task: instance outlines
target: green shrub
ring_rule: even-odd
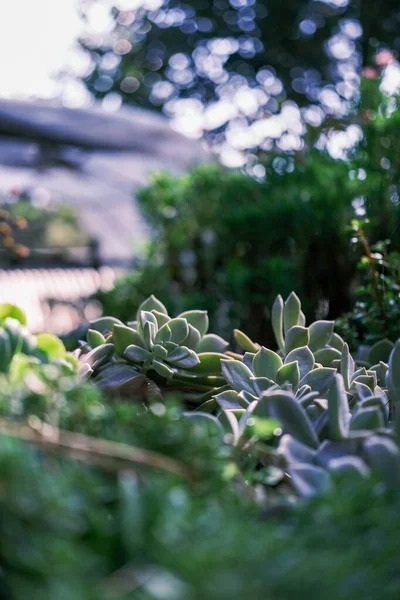
[[[362,226],[356,221],[352,226],[363,247],[365,253],[358,266],[362,278],[361,285],[356,289],[354,306],[351,311],[344,315],[337,321],[338,331],[349,340],[349,344],[355,351],[361,345],[371,345],[384,338],[395,342],[400,336],[400,323],[398,318],[400,302],[400,252],[389,251],[390,240],[377,243],[370,247]]]
[[[163,174],[154,176],[152,185],[139,193],[140,205],[154,232],[154,241],[147,259],[137,273],[123,280],[114,291],[99,296],[106,313],[110,311],[124,319],[130,319],[131,302],[123,303],[125,298],[144,299],[150,285],[171,311],[180,311],[194,305],[208,310],[213,329],[226,336],[235,325],[264,341],[272,339],[265,309],[279,292],[288,295],[292,288],[303,297],[307,315],[314,316],[319,302],[329,298],[332,314],[338,314],[348,307],[348,287],[354,272],[354,260],[348,260],[348,240],[344,230],[352,214],[351,195],[343,191],[343,182],[349,175],[345,163],[337,164],[327,156],[316,151],[294,164],[294,158],[279,158],[269,167],[267,181],[260,183],[243,174],[226,170],[214,165],[203,165],[180,177]],[[342,295],[336,294],[340,279]],[[335,252],[326,252],[327,247],[335,248]]]
[[[398,98],[386,96],[379,91],[380,80],[363,78],[359,104],[353,106],[353,113],[335,126],[363,137],[344,160],[331,158],[326,151],[317,150],[314,144],[320,134],[328,140],[339,132],[325,125],[322,130],[310,127],[306,137],[308,145],[295,155],[273,154],[259,157],[266,169],[264,181],[259,181],[238,171],[232,171],[213,165],[200,165],[181,177],[164,174],[154,175],[151,185],[138,194],[140,209],[153,229],[154,238],[147,255],[135,271],[121,281],[113,291],[99,294],[105,314],[113,314],[126,321],[132,318],[132,306],[136,306],[150,294],[155,293],[171,312],[180,312],[194,306],[208,310],[213,330],[225,337],[237,326],[264,343],[272,343],[269,315],[265,310],[279,293],[286,297],[293,289],[301,298],[308,319],[328,315],[334,319],[351,308],[359,253],[350,242],[347,227],[356,214],[365,213],[370,220],[369,235],[372,244],[391,238],[393,251],[400,251],[399,205],[400,181],[400,147]]]

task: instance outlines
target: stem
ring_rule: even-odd
[[[178,374],[174,374],[172,378],[170,383],[174,386],[174,383],[180,383],[191,388],[196,389],[199,391],[205,391],[208,389],[218,387],[226,384],[226,380],[221,376],[186,376],[180,373]]]
[[[357,233],[363,245],[369,264],[373,287],[375,292],[376,300],[382,319],[385,325],[385,332],[387,335],[388,325],[388,319],[384,307],[381,291],[378,284],[379,276],[378,272],[376,268],[376,262],[372,255],[371,249],[369,245],[368,241],[361,227],[358,227]]]
[[[189,402],[193,401],[203,403],[210,399],[215,395],[227,390],[231,389],[230,385],[226,385],[216,388],[214,388],[208,391],[203,394],[198,395],[194,394],[192,395],[188,394],[186,395],[185,393],[185,399]]]
[[[167,471],[188,479],[193,479],[193,472],[188,466],[171,458],[150,450],[141,449],[121,443],[96,438],[82,434],[73,433],[53,427],[37,418],[32,416],[27,423],[21,425],[4,418],[0,418],[0,434],[7,435],[31,443],[38,445],[45,450],[63,452],[78,460],[89,462],[94,462],[100,466],[110,467],[110,461],[127,462],[145,465]],[[126,469],[126,465],[114,465],[115,470]],[[105,460],[105,465],[101,459]]]

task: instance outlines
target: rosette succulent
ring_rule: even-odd
[[[220,363],[228,346],[227,342],[217,335],[207,333],[209,325],[207,311],[195,310],[187,311],[173,318],[169,316],[164,305],[152,295],[138,308],[136,320],[125,324],[112,317],[102,317],[90,323],[86,342],[78,352],[82,377],[92,377],[106,391],[123,396],[153,398],[159,398],[162,390],[178,390],[184,393],[185,400],[198,405],[209,399],[216,389],[227,384],[222,375]]]

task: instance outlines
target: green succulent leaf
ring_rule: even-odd
[[[309,328],[310,340],[309,345],[310,349],[314,352],[323,348],[330,343],[333,333],[334,321],[319,320],[311,324]]]
[[[310,338],[309,333],[307,328],[301,326],[295,325],[288,330],[285,337],[285,353],[287,354],[291,352],[291,351],[300,347],[308,346]]]
[[[91,329],[89,329],[87,335],[87,341],[91,348],[95,348],[105,343],[106,341],[105,337],[98,331]]]
[[[272,326],[276,341],[280,350],[283,351],[284,349],[283,326],[283,313],[284,305],[282,297],[278,295],[273,305],[271,312],[271,320]]]
[[[187,320],[182,318],[175,318],[168,321],[168,326],[171,331],[171,341],[179,345],[182,344],[187,337],[189,333],[189,326]]]
[[[205,336],[208,330],[209,325],[209,321],[207,311],[199,310],[192,310],[181,313],[178,318],[183,318],[187,320],[187,322],[199,331],[201,337]]]
[[[256,393],[250,393],[244,390],[243,390],[239,393],[239,397],[248,405],[258,401],[258,397]]]
[[[254,407],[249,407],[239,420],[239,427],[241,435],[247,430],[251,436],[253,436],[259,440],[269,440],[274,434],[274,433],[280,426],[279,422],[273,419],[254,416]]]
[[[400,342],[397,342],[394,348],[391,353],[389,360],[389,366],[386,378],[387,378],[387,384],[389,396],[394,405],[400,403]]]
[[[307,395],[310,391],[311,393],[311,387],[308,385],[302,385],[298,390],[296,394],[296,396],[298,400],[305,395]]]
[[[83,364],[79,370],[79,375],[82,380],[82,381],[86,381],[90,379],[94,372],[90,366],[86,363],[84,364]]]
[[[371,397],[372,393],[371,388],[365,384],[356,380],[352,385],[351,390],[350,388],[350,393],[355,393],[359,400],[362,400]]]
[[[264,377],[273,380],[275,380],[278,370],[283,366],[282,360],[279,355],[272,351],[262,346],[255,355],[252,361],[252,366],[254,373],[257,377]]]
[[[154,339],[154,343],[157,343],[168,342],[171,340],[172,336],[172,332],[168,324],[169,323],[167,323],[160,327],[160,328],[157,332]]]
[[[278,385],[284,385],[286,382],[292,385],[293,389],[296,389],[299,383],[300,377],[299,365],[296,361],[288,363],[284,364],[278,371],[276,375],[276,381]]]
[[[112,332],[112,337],[115,348],[115,352],[121,357],[128,346],[133,344],[142,348],[146,348],[145,342],[143,338],[138,331],[126,326],[122,325],[114,325]]]
[[[342,354],[340,368],[340,372],[343,377],[344,381],[345,389],[347,390],[350,388],[351,382],[355,369],[355,364],[353,359],[349,351],[349,346],[345,343],[342,350]]]
[[[164,345],[168,352],[172,352],[174,349],[178,348],[178,344],[177,344],[173,342],[169,341],[162,344]]]
[[[133,362],[140,363],[144,362],[152,358],[152,353],[145,349],[137,345],[131,344],[125,349],[123,353],[123,357],[128,360]]]
[[[291,293],[285,302],[283,310],[283,324],[285,335],[286,336],[287,332],[294,326],[298,325],[300,320],[301,307],[301,303],[297,295],[293,291]]]
[[[8,303],[2,303],[0,306],[0,322],[2,325],[7,318],[12,318],[17,320],[21,325],[25,325],[27,321],[25,313],[18,306]]]
[[[374,430],[383,428],[385,424],[384,419],[381,408],[372,406],[373,407],[360,408],[357,412],[353,413],[350,423],[350,430]]]
[[[328,395],[328,404],[329,426],[330,436],[333,441],[339,441],[347,437],[349,429],[350,412],[348,402],[347,395],[345,390],[343,378],[340,374],[336,374]]]
[[[159,375],[164,378],[169,379],[174,375],[174,370],[166,365],[166,364],[162,362],[157,360],[153,360],[151,366],[152,369]]]
[[[285,458],[288,463],[309,463],[311,464],[315,462],[317,454],[316,450],[301,442],[291,435],[286,434],[281,437],[279,447],[279,451]]]
[[[103,334],[110,332],[111,333],[113,329],[114,325],[124,325],[119,319],[112,317],[101,317],[94,320],[89,323],[89,328],[97,331]]]
[[[8,334],[11,348],[11,354],[21,351],[22,345],[22,340],[23,328],[19,321],[11,317],[7,317],[4,322],[3,325],[5,331]]]
[[[189,323],[188,327],[189,331],[188,335],[184,341],[183,344],[189,348],[196,350],[196,349],[201,338],[200,332],[192,325]]]
[[[229,345],[229,343],[219,336],[214,334],[206,334],[200,341],[196,349],[197,353],[211,352],[218,353],[222,353],[226,351]]]
[[[222,426],[219,420],[214,416],[208,413],[199,410],[195,410],[197,411],[183,412],[184,417],[189,419],[195,422],[198,421],[201,425],[206,426],[211,425],[221,436],[224,432]]]
[[[333,382],[336,371],[335,369],[325,367],[321,367],[312,370],[306,375],[302,378],[300,382],[300,386],[307,385],[311,387],[313,391],[317,391],[321,394],[324,394],[331,386]]]
[[[340,368],[340,372],[343,377],[346,390],[350,389],[351,382],[355,369],[355,364],[353,359],[349,351],[349,348],[346,342],[343,347]]]
[[[371,367],[370,367],[369,371],[374,371],[376,374],[378,383],[381,387],[386,386],[386,376],[388,369],[388,365],[385,363],[381,361],[380,363]]]
[[[139,307],[137,313],[137,320],[140,321],[140,315],[142,311],[149,312],[153,311],[157,311],[165,315],[168,315],[168,312],[165,306],[153,295],[152,295],[145,299]]]
[[[200,362],[196,353],[188,348],[183,346],[180,346],[168,354],[168,362],[176,366],[183,368],[189,368],[194,366]]]
[[[79,360],[80,364],[87,364],[94,370],[98,369],[98,368],[106,363],[110,359],[114,352],[114,344],[107,343],[93,349]]]
[[[340,476],[344,476],[355,481],[357,477],[362,478],[367,478],[370,474],[370,470],[364,461],[360,457],[356,456],[345,456],[339,458],[333,459],[329,464],[329,471],[336,474]]]
[[[157,397],[157,392],[158,388],[154,385],[149,385],[149,381],[145,375],[139,373],[137,369],[132,365],[124,364],[114,364],[110,363],[103,367],[98,374],[94,374],[94,379],[105,393],[122,397],[127,397],[138,400],[148,397],[149,393],[154,393]]]
[[[315,362],[314,356],[308,346],[304,346],[293,350],[286,356],[285,360],[285,364],[292,362],[297,362],[299,367],[300,379],[303,379],[306,374],[314,368]]]
[[[243,356],[242,362],[251,370],[253,370],[253,362],[255,355],[255,353],[245,352],[245,354]]]
[[[167,315],[157,310],[151,310],[152,313],[155,317],[157,321],[158,327],[159,328],[160,328],[171,320],[171,318]]]
[[[253,373],[242,362],[235,360],[221,360],[221,364],[222,372],[226,380],[232,387],[235,391],[240,392],[244,390],[252,394],[255,392],[251,379],[253,377]]]
[[[155,344],[152,349],[153,356],[157,359],[162,360],[166,359],[168,355],[168,351],[167,350],[163,345],[159,344]]]
[[[249,352],[256,353],[259,349],[259,345],[253,342],[246,334],[241,331],[237,329],[234,329],[234,336],[237,343],[241,348],[247,352]]]
[[[11,345],[9,336],[7,332],[2,328],[0,328],[0,372],[6,372],[10,364],[12,357]]]
[[[319,440],[309,419],[304,411],[298,404],[292,393],[277,389],[273,389],[263,393],[258,403],[254,413],[258,416],[267,417],[271,417],[280,422],[284,433],[292,435],[295,439],[312,448],[317,448],[319,444]]]
[[[314,353],[315,359],[316,361],[325,367],[329,367],[332,366],[333,361],[337,360],[340,361],[341,359],[341,352],[331,347],[326,347],[320,350],[319,350]]]
[[[311,497],[319,493],[323,493],[329,488],[331,481],[327,471],[315,465],[307,464],[299,464],[297,465],[293,465],[289,467],[288,472],[291,478],[291,482],[294,487],[301,497]]]
[[[143,338],[145,342],[146,346],[149,350],[153,347],[154,343],[154,339],[156,334],[156,327],[152,322],[148,321],[144,323],[143,334]]]
[[[367,376],[367,371],[365,367],[363,366],[355,370],[351,379],[352,383],[353,382],[358,379],[358,378],[363,376]]]
[[[362,384],[366,386],[370,389],[370,392],[374,392],[373,391],[377,383],[376,374],[373,374],[376,376],[370,375],[361,375],[353,379],[352,383],[352,387],[356,383]]]
[[[150,312],[146,311],[140,311],[140,316],[138,322],[138,329],[139,333],[143,335],[143,337],[147,345],[145,334],[145,328],[147,323],[152,324],[154,331],[154,336],[158,329],[158,323],[156,318],[154,314]],[[150,331],[149,329],[148,327],[148,331]]]
[[[374,344],[370,349],[368,355],[368,362],[374,365],[382,361],[383,362],[387,363],[394,346],[393,342],[386,339],[383,339]]]
[[[221,409],[226,410],[241,410],[247,406],[247,402],[244,402],[240,397],[238,393],[232,390],[228,390],[218,394],[214,397]]]
[[[51,334],[45,333],[36,335],[37,345],[37,350],[45,354],[49,360],[53,360],[64,357],[66,350],[64,345],[61,340],[57,337]]]
[[[334,332],[329,343],[332,347],[341,352],[342,352],[344,344],[344,341],[342,337],[335,332]]]
[[[399,449],[394,441],[386,437],[374,435],[368,438],[364,443],[363,448],[366,459],[372,469],[379,473],[386,485],[390,488],[398,489],[400,482],[400,454]]]
[[[386,417],[387,405],[388,401],[387,396],[385,399],[385,395],[383,392],[383,396],[371,396],[361,401],[358,406],[361,409],[369,407],[377,407],[381,410],[384,417]]]
[[[256,393],[260,395],[265,391],[266,391],[276,383],[272,380],[265,377],[252,377],[251,380],[252,383]]]
[[[193,367],[193,373],[198,374],[221,374],[221,359],[226,361],[226,356],[220,353],[206,352],[204,353],[199,353],[197,354],[199,361],[199,363]]]
[[[240,437],[240,433],[238,420],[233,411],[227,410],[222,410],[219,416],[219,419],[226,432],[232,435],[232,445],[237,445],[239,441]]]

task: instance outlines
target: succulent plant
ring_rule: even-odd
[[[139,306],[136,320],[125,325],[120,321],[112,317],[103,317],[91,322],[87,336],[87,341],[77,353],[81,366],[81,375],[86,378],[91,377],[107,392],[130,397],[160,398],[161,390],[178,390],[184,393],[185,400],[191,404],[200,405],[209,399],[217,388],[227,385],[222,375],[220,363],[228,346],[227,342],[217,335],[207,333],[209,325],[207,311],[195,310],[185,312],[172,319],[169,315],[164,305],[152,295]]]
[[[228,357],[221,361],[222,372],[231,389],[223,391],[213,396],[220,409],[219,416],[232,434],[235,444],[247,439],[246,428],[248,423],[254,424],[255,419],[273,418],[280,423],[283,432],[278,451],[283,455],[292,484],[300,494],[309,495],[329,485],[329,471],[350,471],[364,477],[372,469],[380,471],[387,484],[391,484],[384,472],[394,472],[385,462],[392,461],[400,478],[400,454],[393,437],[392,426],[396,403],[400,406],[400,345],[391,348],[389,365],[381,360],[369,368],[357,365],[343,340],[333,330],[334,322],[318,320],[307,328],[298,297],[292,293],[284,304],[279,296],[272,310],[272,322],[279,349],[275,352],[255,344],[240,332],[236,332],[236,339],[246,352],[240,359]],[[388,356],[389,345],[384,341],[369,350],[372,361]]]
[[[186,417],[208,419],[216,425],[231,448],[239,469],[252,479],[272,486],[289,484],[299,495],[309,496],[330,486],[333,474],[349,474],[353,477],[367,477],[373,472],[378,474],[387,487],[400,484],[399,420],[395,418],[400,412],[400,342],[394,345],[386,340],[376,343],[360,361],[354,359],[343,339],[334,332],[334,322],[321,320],[307,326],[299,299],[293,292],[284,303],[279,296],[272,307],[272,323],[278,347],[276,351],[260,346],[238,330],[234,331],[236,340],[244,355],[228,352],[228,342],[208,332],[208,316],[204,310],[187,311],[171,319],[164,305],[152,295],[137,310],[136,320],[125,324],[112,317],[102,317],[91,322],[86,341],[82,341],[75,358],[67,353],[59,339],[49,334],[32,335],[26,327],[26,316],[14,305],[0,305],[0,385],[3,408],[12,410],[10,400],[21,380],[32,396],[57,397],[61,388],[67,393],[75,383],[70,377],[79,371],[80,379],[90,379],[109,394],[148,401],[159,401],[167,391],[181,393],[188,409]],[[55,377],[64,383],[54,389]],[[58,402],[43,403],[44,410]]]
[[[63,359],[67,357],[65,348],[60,340],[55,336],[51,334],[45,333],[33,335],[26,326],[26,317],[23,311],[15,305],[9,304],[0,304],[0,373],[8,373],[13,363],[13,359],[17,356],[21,354],[36,358],[39,362],[46,363],[56,359]]]

